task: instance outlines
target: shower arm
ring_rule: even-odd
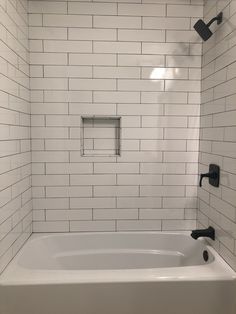
[[[217,16],[213,18],[206,24],[208,27],[215,21],[217,21],[218,26],[222,21],[222,19],[223,15],[221,11]]]

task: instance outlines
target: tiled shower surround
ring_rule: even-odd
[[[193,23],[203,14],[203,6],[200,2],[183,0],[162,1],[150,0],[142,3],[138,0],[125,2],[39,1],[29,1],[29,29],[31,56],[32,128],[32,138],[34,231],[41,232],[148,230],[190,230],[196,226],[198,156],[201,65],[201,40],[192,28]],[[83,124],[81,119],[95,117],[120,117],[120,155],[115,156],[111,151],[115,146],[114,126],[97,123],[96,127],[87,132],[86,142],[88,154],[82,155],[81,146]]]
[[[196,220],[201,228],[212,224],[216,229],[217,240],[213,245],[236,270],[235,244],[236,234],[235,152],[236,72],[235,32],[236,0],[207,0],[204,5],[201,0],[192,0],[50,1],[0,0],[0,130],[0,157],[0,271],[5,267],[31,233],[32,215],[31,184],[33,200],[33,232],[53,232],[145,230],[190,230],[196,227]],[[192,27],[197,19],[204,15],[206,22],[223,8],[224,22],[204,45]],[[207,172],[210,162],[218,163],[222,168],[220,189],[210,188],[205,179],[202,189],[197,190],[199,172]],[[31,135],[30,130],[29,76],[31,93]],[[199,146],[200,106],[201,112],[200,142]],[[31,150],[32,154],[32,185],[31,180]],[[197,205],[197,192],[200,200]]]
[[[216,249],[235,270],[236,268],[236,248],[235,244],[236,238],[236,33],[235,29],[236,25],[236,1],[218,1],[208,0],[204,7],[204,16],[207,21],[209,20],[222,10],[224,15],[224,24],[219,27],[215,26],[216,32],[203,46],[202,89],[201,121],[200,142],[200,172],[207,172],[209,163],[213,162],[218,164],[221,168],[221,183],[218,189],[212,187],[205,183],[202,189],[199,189],[199,205],[198,222],[200,227],[211,225],[216,228],[217,241],[212,243]]]
[[[27,1],[7,1],[1,0],[0,3],[0,273],[31,234],[32,224],[31,176],[30,130],[30,113],[29,70],[28,26],[27,21]]]

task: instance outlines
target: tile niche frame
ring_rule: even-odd
[[[122,121],[121,116],[117,116],[97,115],[83,115],[81,116],[80,129],[80,139],[81,145],[80,143],[81,149],[81,156],[84,157],[120,157],[121,155],[121,137]],[[96,150],[94,149],[95,153],[85,153],[85,150],[84,143],[86,139],[84,136],[84,131],[85,127],[84,126],[86,122],[89,122],[89,120],[93,120],[96,124],[96,122],[101,122],[106,123],[104,122],[108,121],[110,126],[112,121],[114,122],[114,128],[118,130],[114,131],[117,132],[116,136],[114,139],[116,146],[115,144],[114,154],[110,153],[98,154],[96,154]],[[98,138],[101,140],[104,138]],[[118,127],[115,125],[118,124]],[[108,128],[112,128],[111,126]],[[94,126],[90,128],[92,128],[95,126],[93,125]],[[103,139],[106,140],[106,138]]]

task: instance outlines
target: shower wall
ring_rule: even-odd
[[[27,1],[19,0],[1,0],[0,3],[0,272],[1,272],[31,234],[32,224],[31,178],[30,128],[29,79],[29,59],[28,36],[27,7]]]
[[[92,2],[81,1],[29,1],[30,44],[31,56],[32,123],[33,195],[34,219],[33,227],[35,232],[102,231],[141,230],[189,230],[196,226],[198,156],[201,69],[201,51],[202,45],[199,37],[192,29],[192,25],[203,13],[202,1],[178,0],[160,0],[100,1]]]
[[[217,239],[212,244],[231,266],[236,270],[236,248],[235,244],[236,236],[236,33],[235,29],[236,25],[236,0],[228,1],[223,0],[217,1],[210,0],[205,2],[204,11],[204,15],[206,22],[223,9],[224,19],[222,26],[215,25],[216,32],[208,41],[203,44],[202,92],[200,145],[200,167],[199,172],[207,172],[209,163],[213,162],[217,164],[221,167],[221,183],[218,189],[212,187],[205,181],[203,188],[199,189],[199,200],[200,198],[198,217],[198,223],[200,227],[211,225],[215,227]]]

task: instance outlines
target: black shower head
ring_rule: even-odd
[[[205,22],[201,19],[200,19],[195,23],[194,28],[204,41],[208,40],[212,35],[213,34],[210,29]]]
[[[209,22],[207,24],[201,19],[200,19],[195,23],[194,28],[198,33],[204,41],[208,40],[212,35],[213,34],[209,27],[215,21],[217,21],[217,24],[220,24],[222,21],[223,13],[221,12]]]

